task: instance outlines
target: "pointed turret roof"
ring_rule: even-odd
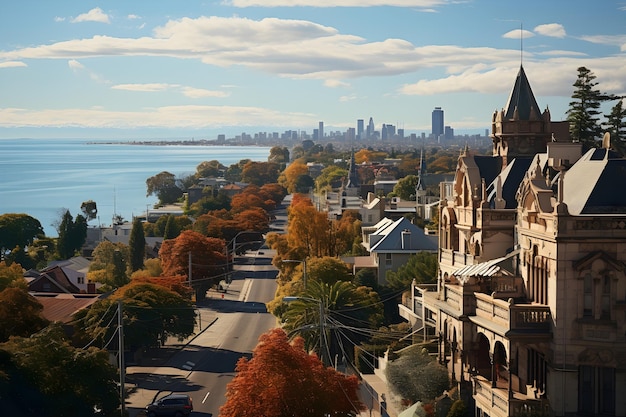
[[[535,98],[524,70],[521,65],[514,86],[507,103],[505,113],[505,118],[508,119],[530,120],[531,113],[536,117],[540,117],[541,112]]]

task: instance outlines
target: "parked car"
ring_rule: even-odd
[[[192,398],[186,394],[170,394],[146,406],[146,413],[148,417],[172,416],[173,417],[187,417],[193,410]]]

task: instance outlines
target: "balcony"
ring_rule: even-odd
[[[504,336],[520,335],[540,335],[549,336],[551,332],[552,321],[549,306],[533,304],[513,304],[512,302],[493,298],[489,295],[480,293],[475,293],[476,301],[476,315],[470,319],[480,326],[486,328]]]
[[[449,266],[453,266],[456,268],[460,268],[467,265],[475,264],[475,256],[465,253],[448,249],[440,249],[440,263]]]
[[[476,402],[476,406],[492,417],[506,417],[518,415],[524,410],[526,412],[534,410],[543,410],[546,406],[546,400],[531,398],[526,394],[517,390],[511,390],[509,393],[508,381],[499,380],[493,388],[492,382],[478,375],[472,377],[472,381],[474,389],[474,398]]]

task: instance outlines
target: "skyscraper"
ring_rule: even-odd
[[[369,122],[367,128],[366,136],[367,138],[371,138],[374,134],[375,130],[373,119],[374,118],[370,117]]]
[[[324,122],[322,121],[319,122],[319,127],[318,131],[319,139],[323,139],[324,137]]]
[[[364,120],[362,119],[358,119],[357,122],[357,130],[356,135],[357,133],[357,138],[360,140],[364,139],[363,135],[364,131]]]
[[[433,137],[436,138],[439,136],[444,134],[444,112],[440,107],[436,107],[432,112],[432,130],[431,132]]]

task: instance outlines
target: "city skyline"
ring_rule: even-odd
[[[549,107],[553,120],[564,120],[579,67],[584,65],[596,74],[599,90],[626,96],[626,1],[565,1],[510,3],[446,0],[232,0],[176,3],[166,2],[41,2],[30,0],[0,4],[0,139],[21,137],[116,138],[182,137],[213,138],[262,131],[304,130],[312,133],[322,120],[325,132],[358,128],[358,120],[374,119],[378,131],[384,125],[392,125],[408,134],[431,131],[431,111],[437,106],[445,110],[445,124],[460,134],[482,134],[489,124],[491,113],[505,105],[510,86],[522,62],[541,108]]]

